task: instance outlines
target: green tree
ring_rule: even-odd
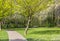
[[[13,1],[7,0],[0,0],[0,31],[1,29],[2,24],[3,26],[4,20],[2,20],[13,13],[11,13],[12,11],[11,12],[12,7],[12,3],[11,2]]]
[[[15,6],[18,6],[16,7],[19,12],[20,10],[20,13],[26,17],[27,17],[27,22],[25,32],[26,35],[28,30],[32,17],[34,16],[34,14],[38,13],[38,15],[40,11],[45,9],[49,7],[49,5],[53,4],[55,2],[52,0],[14,0],[15,4]],[[20,8],[17,8],[18,7]]]
[[[39,15],[39,12],[47,8],[52,4],[55,2],[52,0],[0,0],[0,10],[1,8],[0,13],[0,20],[1,20],[6,17],[13,14],[18,12],[19,13],[25,16],[26,18],[27,16],[27,22],[25,32],[26,35],[28,30],[32,17],[34,16],[34,14],[38,13]],[[1,27],[1,21],[0,23],[0,29]]]

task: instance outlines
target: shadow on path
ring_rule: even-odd
[[[27,40],[19,39],[12,39],[9,41],[25,41]]]

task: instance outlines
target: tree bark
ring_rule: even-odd
[[[1,20],[0,25],[0,31],[2,28],[3,22]]]
[[[29,26],[30,25],[31,17],[29,17],[27,23],[24,34],[27,35]]]
[[[0,23],[0,31],[1,29],[1,21]]]

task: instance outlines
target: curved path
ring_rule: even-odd
[[[27,41],[24,37],[17,32],[15,31],[7,31],[9,37],[9,41]]]

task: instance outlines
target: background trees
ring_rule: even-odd
[[[55,16],[55,13],[54,13],[55,12],[55,3],[56,1],[55,0],[0,0],[0,28],[1,28],[1,24],[5,26],[7,25],[8,28],[9,25],[11,25],[11,27],[26,27],[26,29],[25,29],[25,34],[27,34],[27,32],[29,27],[38,27],[36,25],[38,25],[38,26],[44,26],[45,25],[45,26],[49,26],[50,25],[51,26],[51,23],[53,27],[53,24],[55,24],[55,17],[54,17]],[[58,2],[57,4],[60,3]],[[50,15],[52,15],[50,16]],[[51,20],[52,19],[52,20]],[[50,20],[51,20],[51,21]],[[53,22],[54,22],[54,23]],[[53,23],[53,24],[52,23]],[[3,27],[3,26],[2,27]]]

